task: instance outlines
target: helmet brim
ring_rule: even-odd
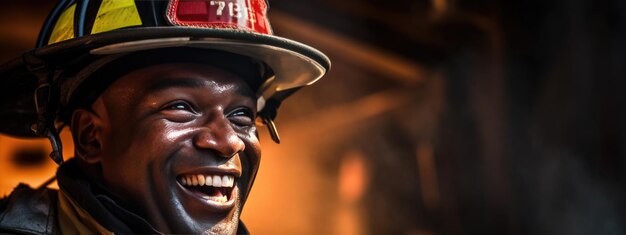
[[[273,71],[275,76],[267,81],[257,93],[258,98],[257,105],[260,110],[268,100],[273,99],[280,101],[297,89],[310,84],[322,77],[330,68],[330,61],[326,55],[311,47],[295,41],[277,36],[260,34],[229,29],[214,29],[166,26],[160,27],[127,28],[77,38],[50,45],[27,52],[28,55],[37,58],[46,63],[46,68],[62,68],[73,61],[86,55],[97,56],[131,52],[150,49],[177,47],[197,47],[224,51],[250,57],[266,64]],[[37,120],[34,102],[34,92],[37,86],[37,78],[26,63],[24,58],[20,57],[0,67],[0,92],[4,97],[0,102],[0,133],[22,137],[36,137],[28,127]]]

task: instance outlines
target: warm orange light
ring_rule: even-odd
[[[357,201],[362,197],[364,192],[366,189],[368,181],[368,172],[362,153],[355,151],[349,151],[344,157],[341,163],[339,173],[339,194],[341,199],[349,203],[353,203]]]
[[[25,183],[33,187],[37,187],[55,175],[57,165],[52,160],[47,158],[40,164],[29,166],[20,166],[11,160],[16,151],[27,149],[39,149],[47,155],[52,151],[49,141],[45,138],[31,139],[25,139],[15,138],[0,134],[0,197],[7,195],[20,183]],[[63,154],[66,160],[73,155],[74,150],[70,131],[66,129],[61,133],[61,137],[63,144]],[[48,187],[57,188],[56,182]]]

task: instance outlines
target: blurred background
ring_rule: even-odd
[[[260,130],[264,153],[257,180],[243,214],[243,220],[254,234],[401,234],[414,235],[449,234],[626,234],[626,0],[534,0],[518,1],[496,0],[271,0],[270,16],[276,33],[311,45],[325,52],[334,63],[331,72],[316,84],[302,90],[284,103],[276,121],[283,143],[274,145],[265,129]],[[0,195],[6,195],[21,181],[36,187],[53,175],[56,167],[47,157],[50,147],[46,140],[26,140],[0,135]],[[46,0],[2,1],[0,9],[0,61],[4,62],[33,47],[39,30],[55,1]],[[73,156],[70,134],[64,132],[64,156]]]

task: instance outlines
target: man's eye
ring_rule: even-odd
[[[177,104],[175,105],[170,107],[170,109],[188,109],[188,106],[184,104]]]
[[[229,115],[229,119],[235,124],[241,126],[250,126],[254,124],[254,117],[253,112],[247,109],[238,109],[234,111]]]
[[[179,123],[187,122],[193,120],[197,113],[195,111],[192,105],[185,101],[176,101],[169,104],[163,106],[160,112],[164,115],[165,118],[171,121],[176,122],[181,122]]]
[[[166,110],[180,110],[193,111],[193,110],[189,104],[185,102],[177,102],[175,103],[170,105],[166,107]]]

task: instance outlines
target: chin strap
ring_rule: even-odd
[[[267,126],[272,140],[278,144],[280,144],[280,137],[277,130],[276,126],[273,120],[274,120],[277,115],[277,110],[280,105],[280,101],[274,99],[270,99],[272,100],[267,101],[263,110],[259,113],[259,117],[260,117],[263,123],[263,124]]]
[[[277,129],[272,119],[267,117],[263,117],[265,118],[262,118],[264,124],[268,127],[270,135],[273,141],[277,143],[278,144],[280,144],[280,137],[277,131]]]
[[[31,72],[37,76],[37,86],[34,95],[35,106],[38,118],[37,122],[31,126],[31,130],[38,135],[49,139],[53,150],[49,156],[59,165],[63,164],[62,145],[56,125],[55,127],[56,113],[58,109],[58,88],[52,85],[58,74],[52,69],[42,60],[38,58],[31,52],[23,54],[23,59],[29,70]]]

